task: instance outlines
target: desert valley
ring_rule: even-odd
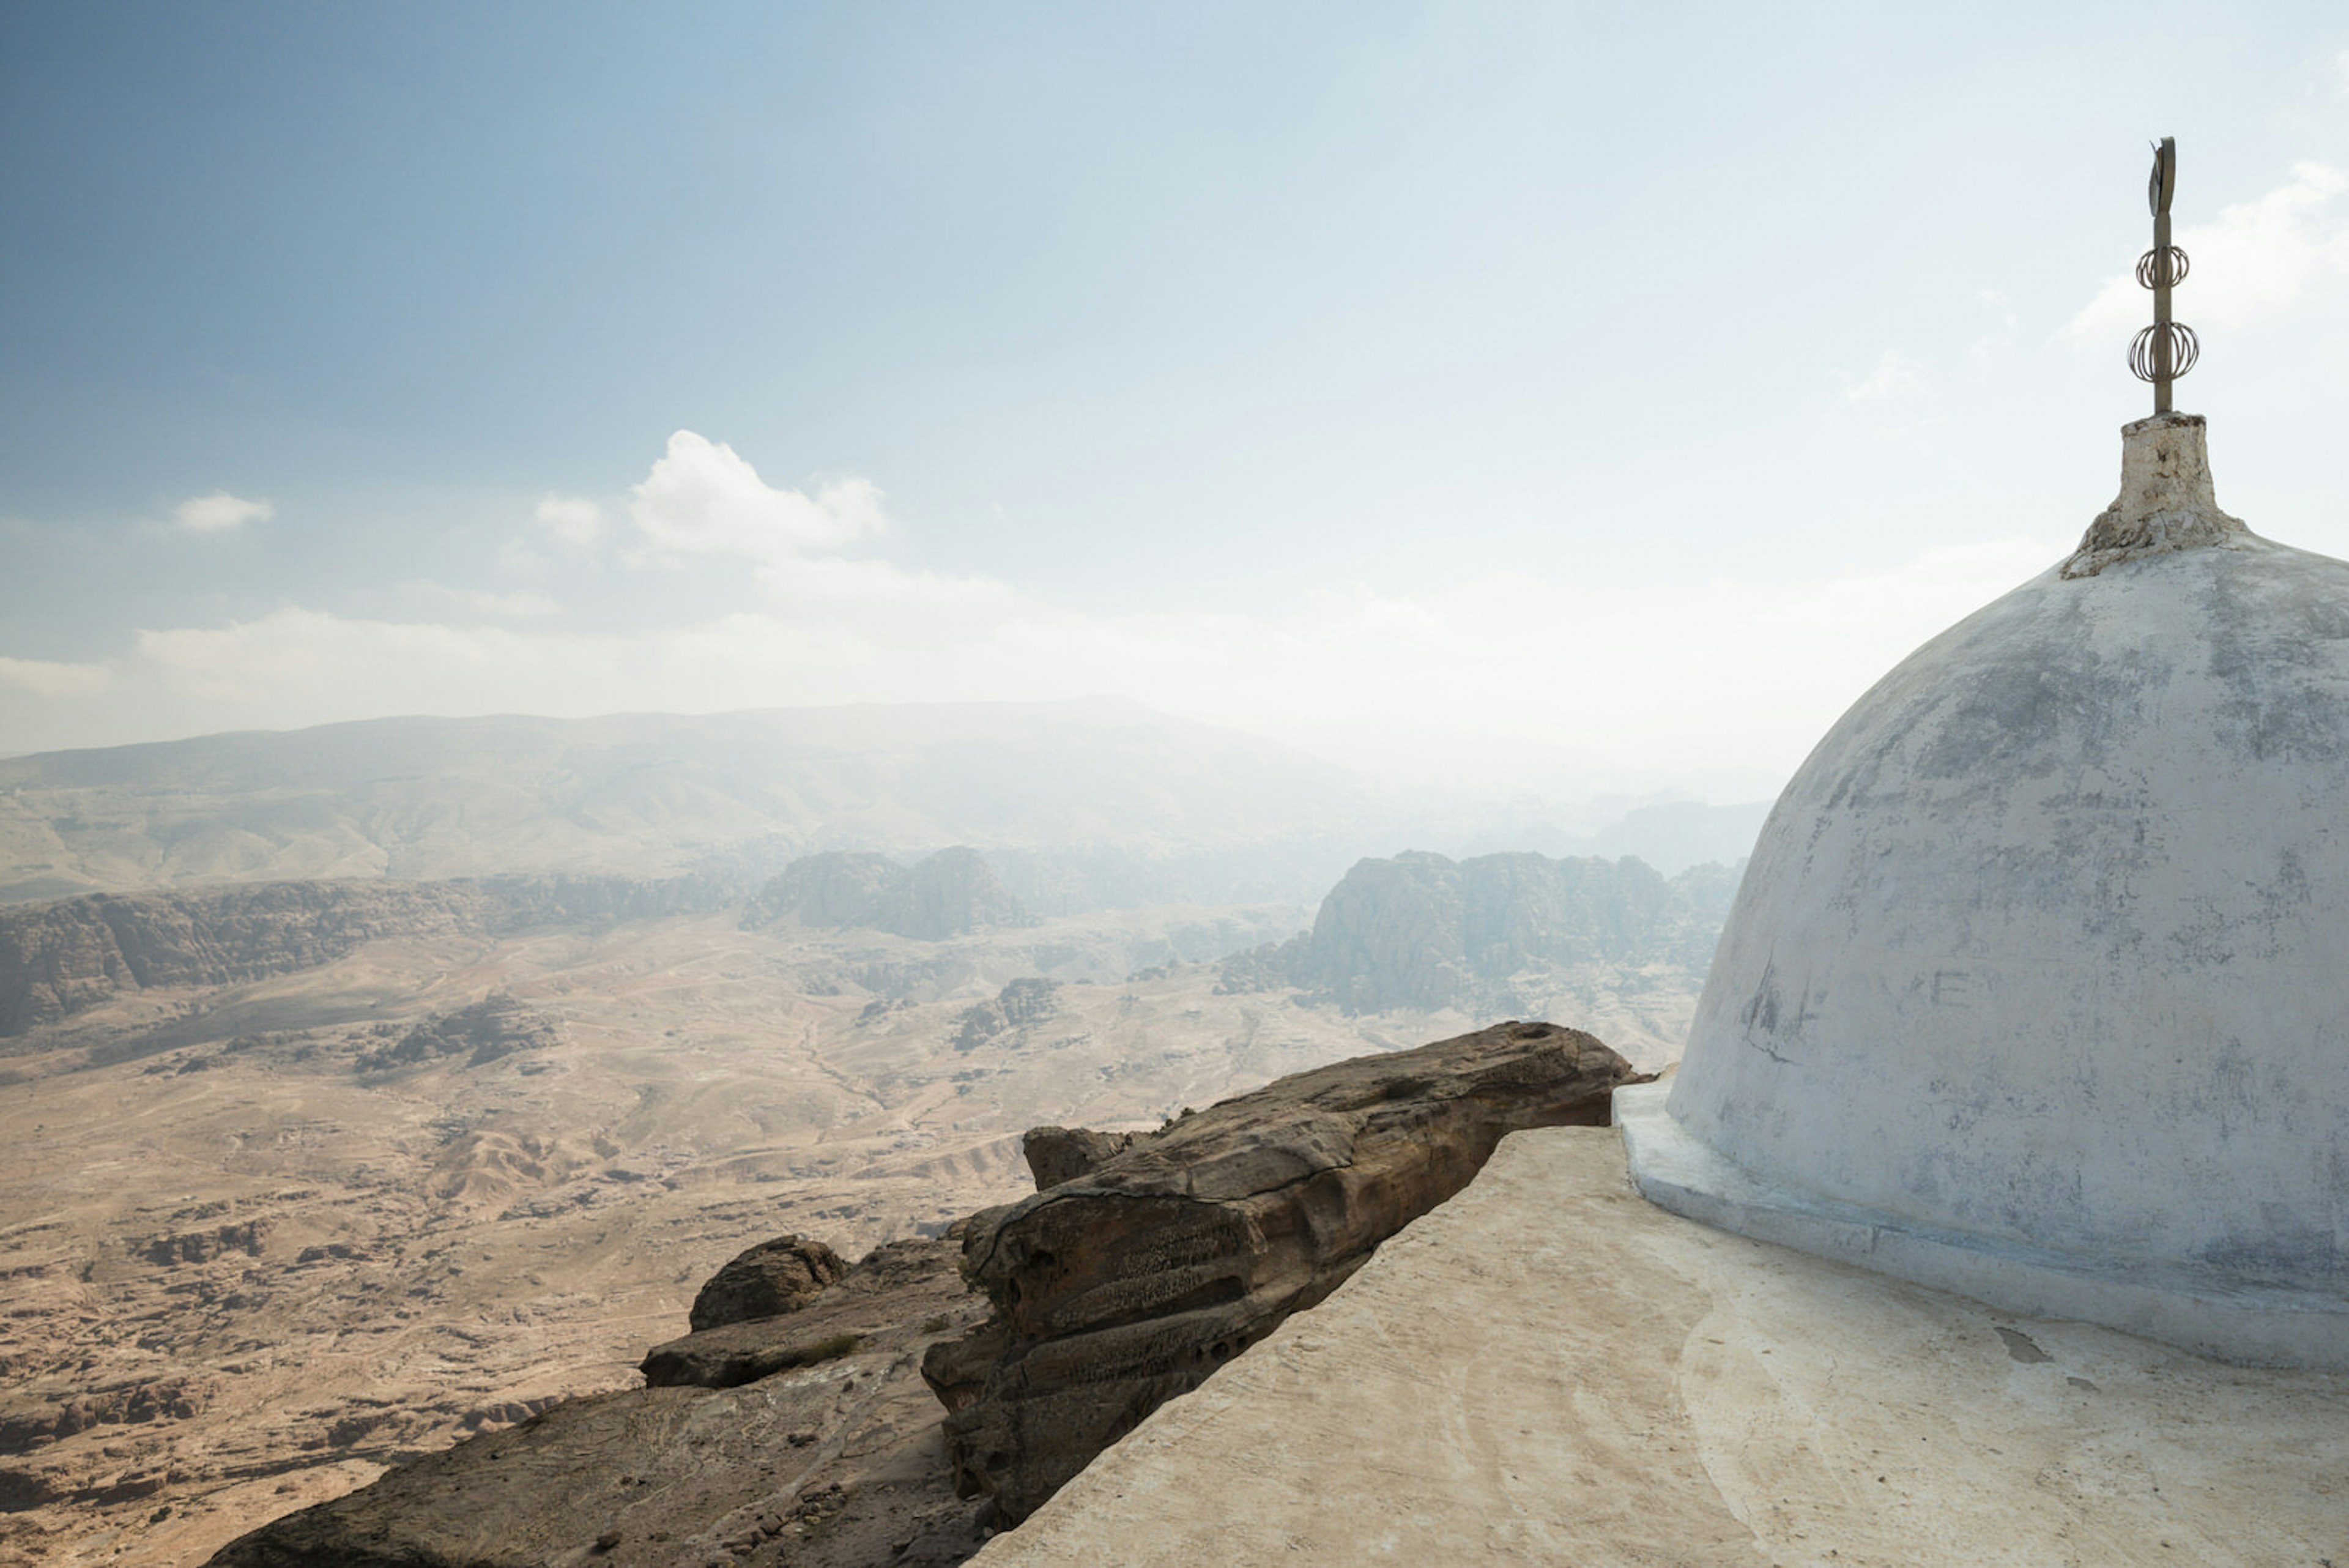
[[[1279,777],[1290,760],[1130,711],[1113,722],[1040,708],[933,724],[947,738],[813,747],[771,719],[768,764],[734,776],[833,789],[833,803],[792,822],[629,751],[633,796],[580,740],[490,769],[419,756],[413,742],[303,774],[283,753],[323,749],[321,734],[246,738],[248,777],[218,761],[84,753],[6,763],[18,900],[0,913],[0,1276],[8,1282],[0,1349],[0,1561],[193,1564],[254,1525],[576,1395],[635,1386],[644,1348],[678,1335],[700,1282],[753,1242],[801,1231],[852,1259],[1030,1190],[1019,1135],[1040,1124],[1142,1131],[1298,1070],[1526,1016],[1574,1023],[1651,1066],[1674,1054],[1735,877],[1711,862],[1664,876],[1635,859],[1514,853],[1364,855],[1312,900],[1281,897],[1351,836],[1378,847],[1359,807],[1313,816],[1331,781]],[[984,777],[1059,777],[1071,832],[924,798],[925,781]],[[1286,813],[1252,844],[1214,813],[1287,786]],[[600,819],[564,796],[600,795]]]

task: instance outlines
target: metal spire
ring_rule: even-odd
[[[2171,319],[2171,289],[2188,276],[2189,264],[2184,252],[2171,244],[2170,208],[2176,182],[2175,140],[2165,136],[2158,145],[2147,190],[2154,227],[2154,246],[2139,257],[2135,271],[2138,283],[2154,293],[2154,321],[2133,338],[2128,356],[2133,374],[2154,386],[2156,415],[2172,412],[2172,381],[2189,372],[2199,358],[2199,338],[2190,327]]]

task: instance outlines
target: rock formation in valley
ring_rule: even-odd
[[[994,999],[978,1003],[962,1013],[953,1043],[957,1053],[966,1053],[1009,1034],[1018,1034],[1050,1019],[1058,1012],[1058,982],[1040,977],[1023,977],[1008,981]]]
[[[831,851],[796,859],[758,890],[744,919],[747,929],[786,919],[812,928],[883,929],[911,876],[905,867],[887,856],[868,852]]]
[[[978,852],[967,846],[941,850],[916,864],[904,898],[899,924],[888,928],[908,937],[934,940],[981,929],[1027,924],[1028,919]]]
[[[513,877],[421,883],[325,881],[259,883],[194,892],[129,896],[100,894],[0,911],[0,1037],[15,1036],[101,1004],[120,992],[149,989],[219,987],[320,967],[374,941],[451,936],[483,937],[551,925],[598,926],[719,908],[740,893],[721,878],[689,877],[650,881],[619,877]]]
[[[355,1064],[360,1073],[383,1073],[419,1065],[445,1057],[464,1056],[467,1065],[481,1066],[520,1051],[543,1050],[561,1043],[561,1029],[552,1019],[524,1006],[509,994],[494,992],[481,1002],[421,1021],[393,1043],[362,1054]]]
[[[745,919],[750,929],[784,919],[810,928],[874,929],[924,940],[937,940],[987,929],[1026,925],[1030,919],[978,849],[958,846],[940,850],[908,867],[874,853],[828,852],[797,859],[759,890]]]
[[[221,986],[318,965],[385,936],[479,930],[485,915],[477,889],[462,885],[378,885],[280,882],[206,894],[130,897],[98,895],[0,913],[0,1035],[16,1035],[101,1003],[119,991],[169,986]]]
[[[1552,858],[1531,853],[1493,854],[1456,862],[1437,854],[1412,852],[1358,863],[1325,898],[1309,934],[1224,961],[1224,983],[1236,992],[1294,985],[1355,1013],[1402,1009],[1509,1008],[1519,1002],[1520,978],[1544,970],[1594,963],[1668,965],[1702,974],[1737,880],[1735,868],[1704,865],[1668,880],[1637,859]]]

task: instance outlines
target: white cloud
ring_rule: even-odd
[[[1985,289],[1978,292],[1978,301],[1983,311],[1997,322],[1993,329],[1976,338],[1969,348],[1969,360],[1979,369],[1990,369],[2011,356],[2015,347],[2019,330],[2019,321],[2009,296],[2001,291]]]
[[[1951,438],[1959,426],[1957,417],[1948,414],[1931,414],[1912,420],[1870,427],[1869,439],[1884,446],[1909,452],[1920,458],[1946,462],[1951,450]]]
[[[771,602],[801,609],[871,612],[914,608],[931,614],[968,609],[1005,610],[1018,602],[1018,596],[1007,586],[991,578],[910,572],[888,561],[833,556],[795,556],[767,562],[755,568],[753,576]]]
[[[1856,382],[1847,379],[1843,394],[1847,401],[1855,403],[1883,400],[1924,389],[1925,384],[1918,363],[1893,348],[1887,348],[1871,373]]]
[[[549,492],[535,506],[535,520],[545,531],[564,545],[577,550],[591,551],[600,545],[608,528],[602,507],[593,501]]]
[[[112,672],[103,664],[25,659],[0,656],[0,686],[40,698],[61,699],[88,697],[106,691],[113,682]]]
[[[526,576],[535,576],[546,572],[554,565],[547,556],[522,538],[511,538],[500,546],[493,558],[495,565],[502,571]]]
[[[174,524],[182,531],[205,535],[233,532],[251,523],[270,521],[274,515],[274,506],[266,500],[246,500],[222,491],[181,502],[172,512]]]
[[[557,607],[544,596],[419,586],[448,607],[435,618],[368,620],[290,607],[247,622],[141,631],[132,650],[102,667],[0,659],[0,729],[16,747],[95,744],[245,727],[285,728],[387,713],[685,711],[852,701],[1037,701],[1115,691],[1171,711],[1271,733],[1402,782],[1442,782],[1470,767],[1483,785],[1588,794],[1637,774],[1789,768],[1859,691],[1918,643],[2059,556],[2064,541],[2020,541],[1932,553],[1898,568],[1776,582],[1666,578],[1642,586],[1588,587],[1513,573],[1405,595],[1357,588],[1313,594],[1285,613],[1101,612],[985,577],[912,571],[886,559],[831,553],[878,530],[878,493],[856,481],[808,496],[771,489],[727,448],[681,431],[637,493],[632,513],[650,548],[747,560],[760,608],[624,633],[540,620]]]
[[[652,551],[658,556],[721,555],[778,563],[808,553],[837,549],[885,531],[881,492],[867,480],[852,476],[823,484],[814,495],[772,488],[731,447],[688,431],[678,431],[647,478],[632,491],[631,515]]]
[[[2349,215],[2339,198],[2349,190],[2349,175],[2326,164],[2311,161],[2295,164],[2290,181],[2253,201],[2224,208],[2215,223],[2177,229],[2172,242],[2187,252],[2191,271],[2176,293],[2176,316],[2199,327],[2238,327],[2282,314],[2314,290],[2336,288],[2349,277]],[[2150,295],[2137,283],[2132,270],[2112,276],[2063,329],[2072,340],[2103,342],[2132,332],[2151,319]]]
[[[458,588],[432,583],[416,585],[429,597],[478,615],[507,618],[538,618],[560,614],[561,607],[550,595],[530,590],[496,591]]]

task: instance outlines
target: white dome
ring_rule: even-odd
[[[1932,639],[1860,698],[1805,762],[1764,825],[1711,969],[1682,1067],[1668,1091],[1627,1095],[1622,1110],[1642,1188],[1669,1207],[2024,1310],[2089,1318],[2244,1359],[2349,1366],[2349,564],[2259,539],[2215,507],[2198,417],[2167,415],[2126,429],[2123,494],[2073,556]]]

